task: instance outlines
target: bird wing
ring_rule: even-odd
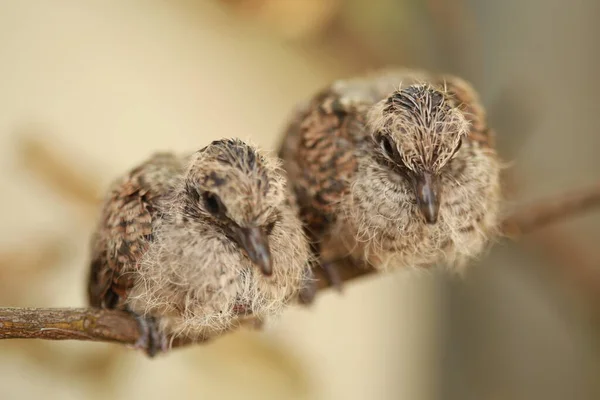
[[[342,94],[329,88],[318,94],[306,105],[296,111],[287,126],[283,143],[280,149],[279,156],[283,159],[288,178],[296,196],[295,200],[300,210],[300,216],[304,223],[308,234],[313,239],[318,239],[336,218],[337,206],[342,198],[346,194],[357,167],[357,161],[355,155],[359,142],[365,138],[364,116],[361,110],[360,102],[345,102]]]
[[[167,153],[159,153],[131,171],[123,178],[114,183],[104,203],[99,225],[92,238],[92,253],[91,268],[88,287],[88,294],[90,305],[97,307],[115,308],[121,306],[134,282],[134,272],[149,243],[153,240],[153,222],[159,212],[157,202],[169,192],[175,177],[180,171],[180,163],[175,155]]]

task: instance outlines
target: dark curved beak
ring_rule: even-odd
[[[237,228],[235,231],[235,235],[238,242],[252,262],[258,266],[262,273],[266,276],[272,275],[272,264],[268,240],[268,238],[261,228],[257,227],[251,227],[249,228]]]
[[[428,224],[433,224],[437,222],[440,202],[439,201],[439,178],[431,173],[424,172],[416,176],[414,184],[415,184],[415,192],[417,200],[417,203],[425,219]]]

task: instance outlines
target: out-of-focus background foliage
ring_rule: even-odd
[[[501,155],[514,163],[506,173],[507,194],[512,204],[593,182],[600,177],[598,126],[600,51],[598,46],[600,5],[596,0],[477,1],[473,0],[233,0],[180,1],[56,0],[51,2],[0,0],[0,272],[0,306],[83,306],[88,238],[96,218],[99,196],[113,178],[157,150],[194,150],[223,135],[249,138],[268,150],[277,147],[278,133],[295,104],[334,79],[390,64],[421,67],[458,74],[472,81],[479,90],[497,131]],[[0,385],[3,399],[155,399],[164,398],[273,399],[600,399],[598,336],[600,280],[599,219],[596,213],[556,226],[518,244],[499,244],[459,282],[436,272],[420,274],[403,273],[367,279],[349,285],[343,297],[326,292],[312,309],[292,309],[263,333],[240,332],[201,347],[181,350],[152,361],[137,353],[114,345],[70,342],[0,341]]]

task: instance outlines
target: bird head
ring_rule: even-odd
[[[224,233],[260,270],[264,275],[269,276],[273,273],[269,237],[279,219],[280,209],[284,204],[284,179],[275,160],[262,154],[254,147],[238,139],[222,139],[214,142],[191,156],[189,166],[184,178],[182,193],[184,197],[183,213],[189,220],[194,218],[209,222]]]
[[[373,156],[391,172],[399,175],[408,182],[414,192],[417,203],[426,222],[430,224],[437,223],[441,194],[440,175],[447,164],[459,151],[463,137],[467,136],[469,124],[462,112],[453,105],[445,92],[427,85],[415,84],[396,91],[372,107],[367,117],[367,125],[370,129],[373,148]]]

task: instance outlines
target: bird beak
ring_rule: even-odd
[[[415,177],[415,192],[417,200],[417,203],[427,223],[432,224],[436,223],[438,218],[439,204],[439,178],[431,173],[425,172]]]
[[[236,234],[239,244],[245,251],[252,262],[257,265],[265,276],[270,276],[272,273],[272,263],[267,235],[258,227],[252,227],[248,228],[240,228],[236,230]]]

